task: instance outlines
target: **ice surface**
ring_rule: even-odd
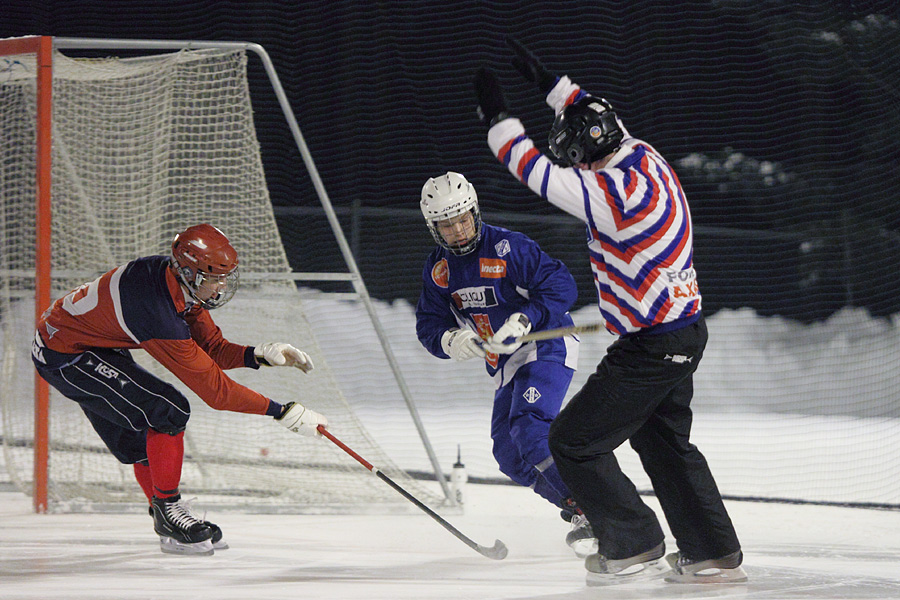
[[[900,599],[900,511],[894,511],[731,501],[727,505],[743,543],[749,583],[725,586],[668,584],[658,580],[600,588],[586,586],[583,566],[563,542],[567,526],[550,506],[527,489],[514,486],[469,484],[467,514],[446,517],[454,526],[481,545],[491,545],[497,537],[509,547],[509,557],[499,562],[478,555],[423,513],[403,516],[286,516],[221,513],[206,515],[222,527],[231,548],[209,557],[182,557],[161,554],[149,517],[141,514],[33,514],[28,497],[16,492],[0,492],[0,599],[13,600],[249,599],[385,600],[598,599]],[[659,512],[654,497],[646,501]],[[666,545],[675,550],[670,536]]]

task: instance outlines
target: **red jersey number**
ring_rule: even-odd
[[[491,337],[494,333],[487,314],[473,314],[472,317],[475,323],[479,335],[483,340]],[[499,359],[499,355],[494,353],[487,353],[485,359],[488,364],[495,368],[497,367]]]

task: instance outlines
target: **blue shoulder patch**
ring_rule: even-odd
[[[185,320],[176,313],[174,302],[166,284],[166,272],[169,260],[167,256],[152,256],[136,259],[127,265],[120,278],[119,289],[122,311],[125,322],[132,334],[141,342],[153,339],[190,339],[189,327]]]

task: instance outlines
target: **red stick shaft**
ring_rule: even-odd
[[[318,425],[317,429],[320,433],[342,449],[370,471],[374,472],[378,471],[375,467],[338,439],[333,435],[322,425]]]

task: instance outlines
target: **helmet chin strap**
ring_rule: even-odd
[[[198,299],[190,288],[182,282],[179,282],[184,298],[186,304],[201,304],[200,300]]]

